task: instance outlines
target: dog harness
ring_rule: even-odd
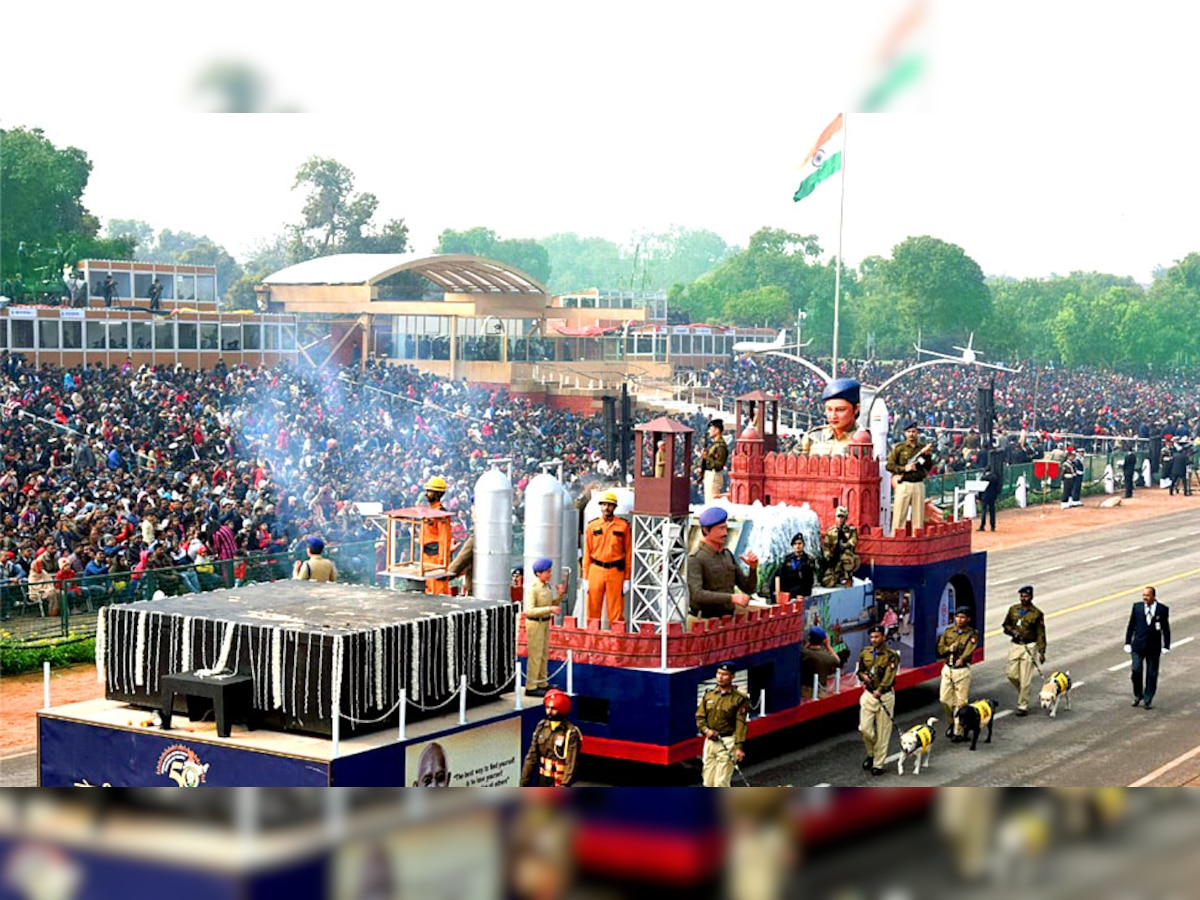
[[[915,735],[920,743],[922,752],[928,752],[931,744],[933,742],[934,736],[932,729],[927,725],[918,725],[910,729],[910,733]]]
[[[1063,695],[1070,689],[1071,683],[1069,675],[1063,672],[1054,672],[1050,680],[1055,684],[1059,695]]]
[[[980,718],[980,726],[987,726],[993,715],[993,710],[989,701],[985,700],[980,700],[969,704],[978,711]]]

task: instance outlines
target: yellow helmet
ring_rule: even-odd
[[[618,505],[618,499],[616,495],[613,491],[607,491],[599,498],[598,503],[605,504],[609,504]]]
[[[448,489],[448,484],[444,477],[440,476],[433,476],[425,483],[424,490],[429,491],[435,491],[445,493]]]

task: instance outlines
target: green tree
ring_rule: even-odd
[[[891,259],[884,268],[884,274],[897,300],[896,313],[903,328],[915,339],[918,332],[933,341],[964,337],[983,326],[991,312],[991,296],[979,265],[958,246],[929,236],[909,237],[893,248]]]
[[[731,324],[748,326],[765,325],[780,327],[789,324],[793,316],[792,303],[785,290],[778,286],[770,285],[747,290],[727,300],[722,315],[723,320]]]
[[[61,285],[62,267],[88,257],[127,259],[132,257],[132,242],[126,239],[107,240],[99,238],[99,221],[83,206],[82,199],[93,165],[83,150],[75,147],[57,148],[39,128],[0,129],[0,270],[6,283],[21,282],[26,288],[56,291]]]
[[[1109,368],[1129,365],[1133,361],[1131,337],[1137,327],[1136,316],[1144,296],[1144,290],[1138,285],[1114,285],[1099,291],[1082,295],[1068,294],[1050,326],[1063,364],[1070,366],[1088,365]]]
[[[149,261],[145,255],[153,249],[156,241],[155,231],[151,225],[143,221],[134,219],[108,219],[105,228],[105,235],[111,239],[123,239],[133,242],[137,259]]]
[[[294,263],[321,256],[350,252],[379,252],[402,253],[407,249],[408,228],[402,219],[394,219],[377,228],[371,223],[379,203],[373,193],[354,191],[355,177],[352,171],[335,159],[315,157],[309,158],[297,171],[292,189],[303,188],[306,192],[301,221],[290,229],[289,260]]]
[[[229,285],[224,297],[227,303],[233,309],[256,309],[255,286],[261,283],[267,276],[288,266],[288,249],[289,239],[286,234],[280,234],[269,240],[261,241],[255,246],[242,268],[242,275]]]
[[[595,288],[605,289],[618,287],[626,271],[621,249],[616,243],[600,237],[582,237],[570,232],[551,235],[539,241],[548,253],[551,276],[548,286],[553,293],[560,294]]]
[[[440,234],[436,252],[446,254],[463,254],[488,258],[513,266],[545,284],[549,281],[551,270],[549,253],[541,243],[532,239],[500,239],[494,230],[479,226],[463,231],[446,229]]]

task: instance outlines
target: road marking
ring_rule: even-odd
[[[1134,788],[1146,786],[1168,772],[1200,754],[1200,745],[1185,753],[1128,786]]]
[[[1064,568],[1064,566],[1055,566],[1040,571],[1038,574],[1046,574],[1051,572],[1058,571]]]
[[[1134,547],[1130,547],[1124,548],[1118,551],[1119,553],[1123,553],[1134,552],[1143,548],[1140,546],[1136,546]]]
[[[829,787],[832,785],[829,783],[821,783],[816,785],[813,787],[822,788]]]
[[[1195,636],[1190,636],[1174,642],[1171,649],[1172,651],[1195,640]],[[1108,668],[1107,671],[1112,672],[1120,670],[1124,668],[1129,668],[1133,661],[1130,659],[1119,664]]]
[[[1173,537],[1164,538],[1159,540],[1154,543],[1159,544],[1170,542],[1176,539]]]
[[[1018,577],[1008,578],[1009,579],[991,581],[990,584],[993,586],[997,586],[1012,583],[1018,580]],[[1101,557],[1097,557],[1098,560]]]
[[[1103,555],[1098,555],[1090,557],[1081,560],[1081,562],[1089,562],[1101,560],[1103,558]]]
[[[1195,640],[1195,636],[1190,636],[1174,642],[1170,649],[1173,651],[1180,646],[1185,645]]]
[[[1046,620],[1053,619],[1107,602],[1136,594],[1140,596],[1143,586],[1139,585],[1128,589],[1087,601],[1053,612],[1043,615]],[[1173,582],[1192,577],[1200,574],[1200,568],[1198,568],[1156,580],[1156,586]],[[985,639],[1001,635],[1003,630],[998,628],[985,633]]]

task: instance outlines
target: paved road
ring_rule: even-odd
[[[0,787],[6,788],[15,787],[37,787],[37,755],[35,751],[17,755],[0,760]]]
[[[941,737],[934,745],[931,767],[901,780],[892,765],[887,775],[874,779],[860,769],[864,749],[857,733],[857,708],[795,729],[758,751],[773,758],[743,768],[752,784],[835,785],[1124,786],[1180,758],[1200,744],[1195,723],[1200,712],[1200,694],[1193,686],[1200,659],[1200,519],[1193,510],[1128,527],[1086,531],[1046,544],[1030,545],[989,555],[987,609],[984,624],[989,657],[973,671],[972,694],[1001,700],[993,742],[972,752]],[[1036,587],[1035,603],[1046,613],[1049,650],[1044,670],[1067,669],[1077,684],[1070,712],[1061,707],[1055,721],[1039,713],[1020,720],[1012,715],[1016,695],[1004,676],[1008,639],[998,630],[1009,605],[1016,602],[1016,589],[1027,582]],[[1159,598],[1170,607],[1175,651],[1164,660],[1154,711],[1134,710],[1123,637],[1129,611],[1147,582],[1159,586]],[[940,714],[936,680],[898,696],[897,723],[903,728]],[[1162,786],[1182,784],[1200,775],[1199,754],[1163,773],[1154,783]]]

